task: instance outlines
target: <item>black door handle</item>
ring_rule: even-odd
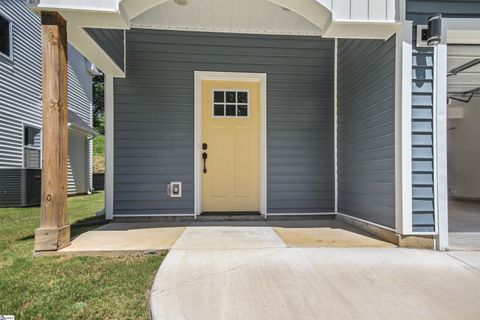
[[[205,152],[203,152],[202,155],[203,163],[204,167],[203,172],[205,174],[207,173],[206,162],[206,161],[208,157],[207,153]]]

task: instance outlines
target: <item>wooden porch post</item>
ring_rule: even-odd
[[[67,99],[67,33],[65,20],[58,12],[41,12],[42,26],[42,64],[43,68],[42,85],[42,104],[43,126],[42,154],[43,158],[42,175],[40,226],[35,233],[35,251],[47,251],[58,250],[70,244],[70,227],[67,223],[66,203],[67,199],[67,182],[68,122]]]

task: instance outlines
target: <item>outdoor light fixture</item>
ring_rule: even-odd
[[[189,2],[189,0],[174,0],[174,3],[178,4],[176,5],[184,6],[188,4]]]
[[[438,15],[432,16],[428,19],[428,32],[427,45],[429,46],[433,46],[437,45],[441,42],[442,36],[442,25],[441,27],[442,19],[442,15],[440,14],[436,14]]]

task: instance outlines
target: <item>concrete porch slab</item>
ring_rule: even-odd
[[[304,220],[282,221],[269,221],[268,223],[287,245],[293,247],[345,247],[349,248],[360,247],[381,247],[386,248],[397,247],[393,244],[385,241],[371,234],[339,220]]]
[[[254,249],[283,248],[287,246],[265,221],[218,221],[216,222],[194,222],[190,224],[186,230],[173,246],[172,249],[206,250],[207,249],[225,250],[246,249]]]
[[[115,255],[124,253],[144,252],[144,253],[165,251],[171,248],[172,246],[185,230],[188,224],[183,222],[137,222],[133,223],[109,223],[94,230],[83,233],[72,241],[70,246],[58,251],[59,254],[92,255]]]
[[[297,247],[395,247],[395,246],[351,225],[335,219],[281,220],[266,221],[262,219],[258,219],[247,221],[239,221],[227,219],[223,221],[159,221],[137,222],[114,222],[84,233],[72,240],[71,245],[61,250],[54,252],[40,252],[35,255],[74,255],[78,256],[89,255],[120,255],[154,253],[167,251],[171,249],[202,250],[214,250],[267,249],[276,248]]]

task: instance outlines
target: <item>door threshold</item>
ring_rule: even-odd
[[[264,220],[262,216],[259,212],[204,212],[198,215],[196,220],[219,221],[255,221]]]
[[[199,215],[202,216],[261,216],[260,212],[203,212]]]

